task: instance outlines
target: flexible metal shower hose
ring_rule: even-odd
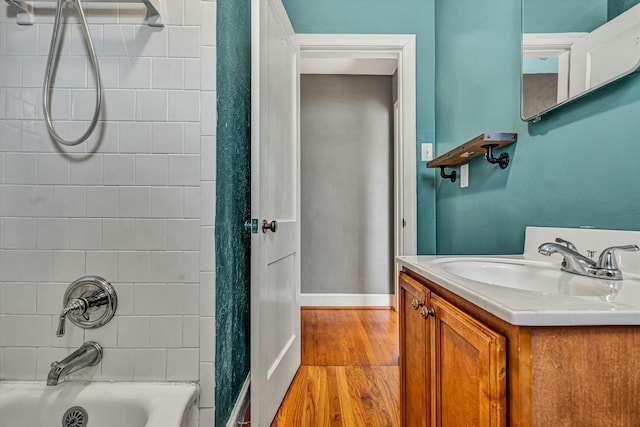
[[[54,127],[51,116],[51,107],[50,103],[51,91],[52,70],[59,42],[59,32],[62,22],[62,12],[64,8],[65,0],[58,0],[53,30],[51,42],[45,75],[43,101],[45,119],[48,130],[56,142],[68,146],[74,146],[86,141],[96,127],[100,113],[102,101],[102,85],[98,63],[92,39],[90,35],[83,8],[80,0],[75,0],[78,13],[81,19],[83,32],[88,49],[92,65],[96,80],[96,104],[93,117],[87,130],[78,138],[74,140],[66,140],[57,133]]]

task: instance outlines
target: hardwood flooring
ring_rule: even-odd
[[[271,427],[361,427],[393,427],[399,425],[399,379],[398,356],[397,312],[386,309],[303,309],[301,314],[302,332],[302,365],[295,377],[273,422]]]

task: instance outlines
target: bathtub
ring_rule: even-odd
[[[34,427],[57,426],[81,427],[197,427],[197,400],[198,392],[196,384],[178,383],[87,382],[75,382],[71,381],[55,386],[47,386],[43,383],[29,382],[0,382],[0,427]],[[74,407],[79,407],[86,411],[86,419],[84,412]],[[66,425],[62,420],[66,417]]]

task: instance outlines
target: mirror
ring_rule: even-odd
[[[640,65],[640,0],[522,0],[522,43],[521,118],[527,121],[538,121],[541,115],[636,71]]]

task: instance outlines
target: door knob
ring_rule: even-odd
[[[266,233],[268,229],[275,233],[277,230],[277,222],[274,220],[273,220],[269,222],[267,220],[263,220],[262,225],[262,229],[263,233]]]

